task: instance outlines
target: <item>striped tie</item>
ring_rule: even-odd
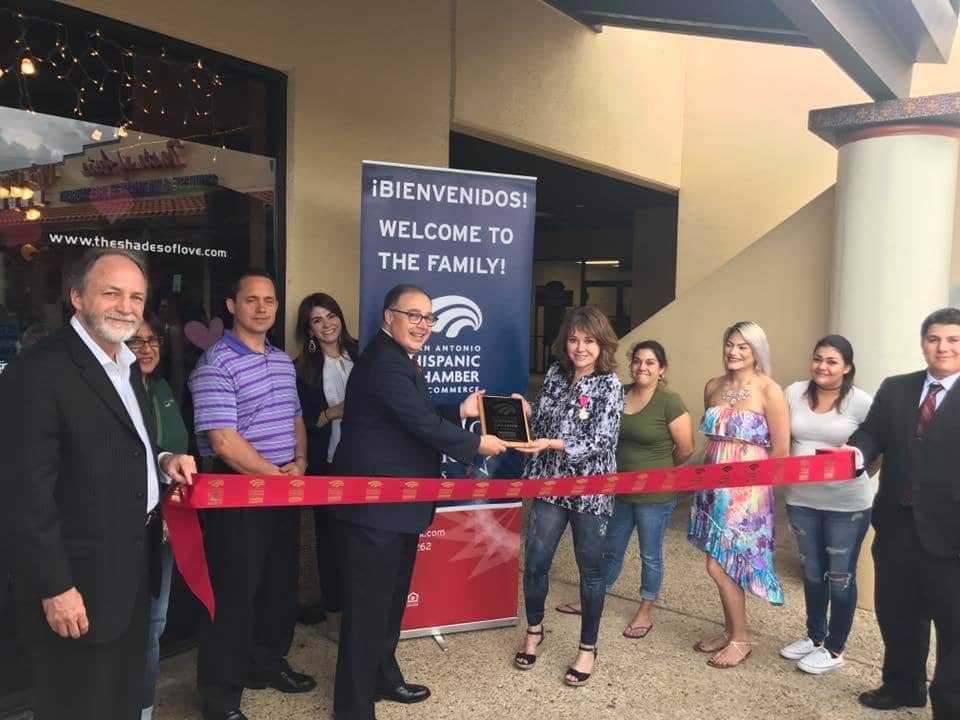
[[[901,502],[905,506],[912,506],[913,496],[912,492],[914,479],[917,474],[920,448],[916,446],[924,441],[929,423],[937,408],[937,397],[944,388],[940,383],[932,382],[928,387],[927,393],[920,407],[914,438],[915,447],[911,464],[913,472],[909,473],[908,480],[904,487]]]

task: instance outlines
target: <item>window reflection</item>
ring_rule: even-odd
[[[223,294],[231,278],[249,264],[267,266],[274,243],[274,194],[276,174],[275,161],[267,156],[140,132],[125,132],[82,121],[0,107],[0,251],[0,364],[5,362],[65,322],[69,315],[62,302],[61,273],[87,247],[116,247],[142,252],[150,264],[151,306],[160,316],[168,343],[168,374],[179,403],[183,404],[185,378],[199,354],[223,333]]]

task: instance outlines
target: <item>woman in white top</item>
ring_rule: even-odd
[[[296,360],[297,384],[303,418],[307,431],[307,475],[327,475],[340,437],[340,427],[347,380],[359,353],[358,344],[347,329],[341,308],[334,298],[324,293],[314,293],[304,298],[299,305],[296,333],[301,350]],[[326,618],[326,636],[335,642],[338,638],[342,605],[328,507],[313,507],[316,533],[316,550],[319,583],[323,598],[323,607],[307,607],[301,612],[300,621],[308,624]]]
[[[781,648],[781,656],[798,662],[798,669],[817,675],[838,669],[843,665],[843,649],[852,625],[857,598],[856,567],[862,542],[869,525],[873,500],[873,490],[868,473],[864,472],[853,480],[787,486],[786,501],[791,527],[796,537],[804,574],[804,587],[807,615],[807,637]],[[791,455],[813,455],[817,449],[842,446],[866,417],[873,397],[853,385],[855,372],[852,346],[845,337],[830,334],[816,343],[810,368],[811,380],[792,383],[785,392],[790,413]]]

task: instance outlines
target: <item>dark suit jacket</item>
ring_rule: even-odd
[[[329,408],[329,403],[326,397],[323,382],[321,377],[312,385],[308,385],[298,372],[297,383],[297,389],[302,411],[302,416],[307,432],[307,459],[308,463],[307,474],[312,475],[326,475],[329,470],[329,464],[327,458],[332,431],[330,423],[321,428],[316,427],[322,413]],[[347,355],[352,360],[357,359],[347,351]]]
[[[13,361],[0,376],[0,456],[3,460],[3,501],[0,505],[4,548],[13,566],[17,597],[24,608],[40,608],[40,599],[54,596],[76,586],[82,595],[91,630],[80,642],[107,642],[118,637],[130,623],[147,553],[144,530],[147,473],[146,462],[156,462],[156,447],[150,458],[118,394],[105,371],[75,330],[68,325]],[[136,362],[130,376],[152,445],[156,435],[155,422]]]
[[[424,379],[404,349],[386,333],[379,331],[362,352],[348,380],[340,441],[334,459],[335,472],[340,475],[410,477],[440,477],[442,454],[464,462],[472,461],[478,450],[479,436],[461,427],[458,406],[436,407],[432,405]],[[432,502],[339,506],[333,511],[340,519],[365,527],[395,532],[418,533],[427,528],[432,519],[435,506]]]
[[[887,378],[878,390],[868,416],[848,442],[862,451],[867,465],[881,453],[883,458],[878,491],[874,504],[872,523],[879,533],[901,513],[900,504],[913,452],[918,459],[918,469],[912,490],[913,510],[917,531],[923,547],[933,555],[948,558],[960,558],[960,383],[956,384],[944,398],[928,425],[926,437],[922,442],[914,438],[926,370]]]

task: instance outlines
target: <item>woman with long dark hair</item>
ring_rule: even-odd
[[[295,361],[298,391],[305,425],[308,433],[307,475],[327,475],[340,437],[340,427],[347,380],[359,353],[358,342],[349,332],[340,306],[333,297],[325,293],[314,293],[304,298],[299,305],[295,332],[300,351]],[[329,508],[318,506],[313,508],[316,533],[316,551],[319,583],[323,598],[322,610],[326,620],[326,637],[338,642],[340,619],[342,610],[336,554],[333,550],[333,537],[330,530]]]
[[[628,355],[633,382],[625,390],[625,403],[617,450],[617,469],[621,472],[655,469],[683,464],[692,454],[695,445],[691,418],[679,394],[666,388],[667,355],[660,342],[648,339],[636,343]],[[640,602],[634,617],[621,634],[628,639],[643,639],[653,628],[652,613],[662,585],[664,573],[663,543],[667,526],[678,501],[676,492],[618,495],[615,500],[613,513],[608,529],[608,559],[606,577],[606,593],[611,592],[621,572],[631,535],[636,529],[641,560]],[[573,603],[564,603],[555,608],[562,613],[581,614],[580,605]]]
[[[782,648],[781,656],[797,662],[799,670],[817,675],[839,669],[844,663],[842,653],[852,625],[857,598],[856,567],[862,542],[870,524],[873,490],[868,473],[864,472],[852,481],[814,483],[788,486],[786,492],[787,513],[796,538],[804,572],[804,591],[807,614],[807,636]],[[817,342],[812,355],[809,380],[792,383],[785,391],[791,417],[791,455],[811,455],[819,448],[834,448],[843,445],[865,419],[872,404],[872,396],[854,386],[854,351],[849,341],[841,335],[828,335]]]

